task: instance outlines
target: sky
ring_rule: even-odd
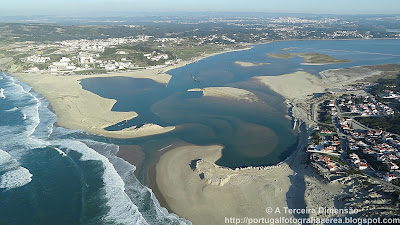
[[[239,12],[261,12],[284,13],[303,13],[326,14],[400,14],[400,0],[2,0],[0,6],[0,15],[9,16],[29,16],[34,15],[87,16],[106,15],[113,16],[136,12]]]

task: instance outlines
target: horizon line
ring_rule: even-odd
[[[129,13],[148,14],[188,14],[193,13],[222,14],[226,13],[235,14],[275,14],[298,15],[304,15],[327,16],[400,16],[400,13],[322,13],[300,12],[266,12],[258,11],[260,12],[242,11],[128,11],[114,12],[110,11],[106,12],[102,11],[97,13],[106,13],[106,15],[96,15],[96,13],[89,13],[89,15],[78,15],[80,14],[72,15],[64,15],[48,14],[44,13],[40,14],[32,14],[28,15],[24,14],[18,15],[0,15],[0,17],[34,17],[38,16],[55,17],[74,18],[72,17],[135,17],[139,15],[125,15]]]

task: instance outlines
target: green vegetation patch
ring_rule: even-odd
[[[288,59],[293,58],[293,55],[289,53],[270,53],[268,54],[266,55],[272,58],[283,59]]]
[[[400,114],[396,114],[392,116],[380,117],[364,117],[356,118],[359,122],[368,126],[374,129],[382,129],[388,131],[392,133],[400,134]]]
[[[292,56],[297,56],[302,58],[304,59],[304,63],[317,64],[327,64],[342,63],[346,63],[351,62],[351,60],[343,59],[339,59],[332,57],[331,56],[318,53],[270,53],[266,55],[273,58],[284,59],[289,59],[294,57]]]
[[[302,58],[303,58],[305,63],[318,64],[327,64],[342,63],[346,63],[351,62],[351,60],[343,59],[339,59],[332,57],[328,55],[317,53],[294,53],[292,54]]]
[[[399,74],[397,79],[380,79],[377,81],[377,85],[373,86],[370,91],[370,93],[376,96],[381,96],[379,95],[385,94],[385,90],[388,90],[396,92],[400,92],[400,76]]]

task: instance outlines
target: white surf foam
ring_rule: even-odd
[[[26,131],[18,132],[20,128],[14,127],[10,127],[10,129],[18,129],[8,136],[9,130],[0,133],[12,139],[7,146],[14,149],[17,146],[21,146],[21,154],[18,152],[9,153],[14,157],[19,157],[23,156],[26,149],[30,149],[52,145],[60,146],[54,149],[62,156],[66,156],[69,151],[75,151],[83,154],[80,160],[85,161],[95,160],[101,162],[104,168],[104,173],[102,177],[104,184],[105,197],[107,200],[107,205],[110,209],[105,219],[111,223],[116,224],[154,224],[154,220],[145,221],[149,218],[147,211],[145,218],[134,202],[141,201],[139,196],[133,195],[129,197],[125,191],[127,187],[117,170],[114,166],[119,167],[119,163],[114,164],[110,162],[108,158],[100,154],[83,143],[77,140],[63,139],[69,134],[78,132],[56,127],[51,126],[57,117],[50,115],[51,113],[47,108],[48,102],[35,92],[31,92],[31,88],[12,78],[6,78],[13,82],[10,87],[5,88],[8,94],[7,99],[17,100],[20,104],[16,104],[12,111],[21,110],[21,113],[26,115],[26,122],[24,122]],[[163,223],[164,219],[172,216],[179,219],[176,215],[170,214],[163,208],[161,208],[151,191],[136,181],[132,190],[135,191],[139,190],[147,199],[150,195],[152,200],[156,202],[155,213],[154,217]],[[2,170],[3,172],[8,171],[12,172],[17,168],[22,168],[17,161],[12,158],[10,159],[14,162],[12,167],[7,166],[12,163],[6,163],[7,169]],[[126,174],[136,179],[132,174],[134,167],[129,164],[130,168]],[[11,179],[3,179],[1,180],[9,186],[14,182],[4,182]],[[146,203],[141,203],[141,208],[146,208]],[[152,201],[149,206],[153,208],[154,204]],[[139,197],[138,201],[131,201],[137,197]],[[22,144],[15,140],[23,140]],[[5,148],[0,142],[0,147]],[[126,163],[121,158],[116,158]],[[31,179],[32,176],[24,176]],[[27,124],[30,129],[26,129]],[[178,224],[174,222],[168,224]]]
[[[32,123],[28,123],[25,133],[28,137],[32,135],[35,131],[40,122],[39,113],[39,108],[41,104],[40,99],[31,93],[32,88],[31,87],[21,82],[10,76],[5,76],[9,81],[6,88],[8,93],[12,93],[8,97],[18,105],[9,111],[14,111],[20,108],[23,114],[28,116],[28,120]],[[0,88],[0,98],[2,93],[2,91]],[[4,88],[3,91],[4,93]]]
[[[65,153],[60,149],[56,147],[54,147],[57,152],[64,157],[67,156],[66,153]]]
[[[10,154],[0,149],[0,166],[10,161],[12,157],[11,156]]]
[[[32,87],[24,83],[23,83],[12,77],[9,77],[10,80],[16,90],[15,92],[20,92],[29,100],[24,102],[24,106],[19,107],[24,115],[24,120],[27,119],[31,124],[27,126],[25,134],[29,137],[33,135],[40,138],[45,137],[49,137],[53,131],[53,125],[56,121],[56,117],[54,113],[50,111],[48,107],[50,103],[42,96],[32,90]]]
[[[33,134],[40,123],[38,108],[40,107],[40,100],[27,91],[31,90],[27,87],[23,88],[23,84],[9,76],[5,75],[4,77],[6,81],[4,88],[6,93],[8,93],[7,98],[10,102],[10,109],[4,111],[10,112],[21,111],[21,114],[11,114],[6,118],[11,121],[16,121],[24,118],[24,124],[15,124],[11,126],[2,126],[0,130],[0,136],[3,141],[0,144],[0,148],[7,149],[10,154],[17,160],[24,155],[27,149],[31,149],[43,147],[48,145],[43,138],[39,134],[36,138],[31,137],[27,139],[26,137]]]
[[[111,222],[115,222],[119,224],[143,224],[148,225],[148,224],[139,211],[136,205],[134,205],[130,199],[124,191],[125,189],[124,182],[118,174],[113,166],[106,157],[103,156],[83,143],[78,141],[70,140],[58,140],[53,143],[53,145],[59,145],[70,150],[78,152],[82,154],[80,160],[84,161],[88,161],[92,160],[101,161],[104,168],[104,173],[102,177],[103,179],[105,191],[106,192],[107,204],[110,208],[109,212],[105,219]]]
[[[6,99],[6,96],[4,95],[4,91],[6,91],[2,88],[0,88],[0,98],[5,99]]]
[[[191,225],[191,222],[182,218],[174,214],[168,212],[165,208],[161,207],[152,190],[141,184],[134,175],[133,173],[136,169],[134,165],[131,164],[116,156],[117,152],[119,151],[119,147],[117,145],[84,140],[84,142],[94,146],[97,152],[106,157],[112,164],[117,172],[123,180],[125,184],[125,191],[132,201],[139,209],[146,221],[151,224],[168,224]]]
[[[32,176],[33,176],[29,171],[29,170],[23,167],[19,167],[19,168],[7,172],[0,177],[0,188],[6,189],[10,189],[20,187],[25,185],[31,182],[32,180]]]
[[[20,108],[16,107],[14,107],[12,108],[4,111],[6,111],[7,112],[11,112],[16,111]]]
[[[35,97],[35,96],[28,92],[27,94],[29,94],[33,99],[36,103],[36,104],[29,106],[23,108],[22,111],[25,114],[30,115],[29,119],[31,122],[31,124],[27,126],[26,134],[28,137],[32,135],[33,134],[40,123],[39,110],[41,103],[38,98]]]

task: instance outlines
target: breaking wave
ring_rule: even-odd
[[[54,145],[58,145],[69,150],[78,152],[82,155],[80,160],[84,161],[88,161],[93,160],[102,162],[104,168],[104,172],[103,176],[104,186],[107,200],[108,200],[107,204],[110,208],[109,212],[106,218],[110,222],[114,221],[123,224],[148,224],[142,216],[137,207],[132,202],[124,191],[125,189],[125,185],[123,181],[107,158],[98,153],[94,150],[90,148],[82,142],[73,140],[58,140],[53,142]]]
[[[6,96],[4,94],[4,90],[2,87],[0,90],[0,98],[5,99],[6,99]]]
[[[12,157],[9,153],[0,149],[0,173],[4,173],[0,176],[0,189],[10,189],[23,186],[29,183],[32,179],[32,175],[29,171],[29,170],[23,167],[19,166],[19,163],[14,159]]]
[[[101,215],[105,224],[169,224],[174,225],[191,223],[173,214],[168,213],[166,209],[161,207],[151,190],[141,184],[133,174],[135,167],[114,155],[118,150],[118,146],[92,140],[84,133],[53,126],[57,118],[48,108],[49,102],[37,93],[33,92],[31,87],[7,75],[3,75],[1,86],[8,95],[4,102],[0,115],[8,118],[0,122],[0,148],[7,150],[0,150],[0,189],[14,189],[26,185],[32,181],[32,186],[41,174],[32,166],[44,167],[44,171],[52,175],[52,171],[46,171],[46,165],[40,165],[40,161],[26,164],[37,151],[43,153],[44,148],[51,152],[56,150],[59,154],[50,154],[49,157],[55,157],[59,160],[75,161],[70,155],[71,151],[79,153],[81,162],[100,162],[104,170],[100,175],[103,182],[101,196],[96,196],[100,199],[105,199],[107,208],[105,215]],[[74,163],[80,169],[85,169]],[[33,176],[29,170],[34,171]],[[101,205],[103,200],[98,200]]]
[[[8,153],[0,149],[0,166],[1,166],[6,163],[10,161],[11,159],[11,155]]]
[[[29,171],[29,170],[23,167],[18,167],[17,169],[9,171],[4,174],[0,177],[0,188],[10,189],[20,187],[25,185],[31,182],[32,180],[32,175]]]

